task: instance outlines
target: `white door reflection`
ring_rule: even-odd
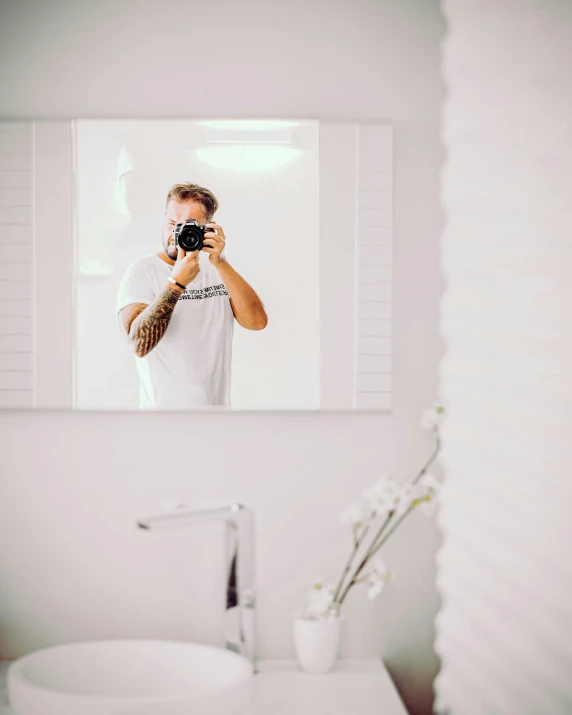
[[[139,386],[134,353],[129,350],[114,315],[117,289],[128,266],[139,257],[160,252],[165,200],[170,187],[177,182],[193,182],[210,189],[218,199],[219,208],[213,220],[223,227],[227,241],[225,252],[228,261],[262,298],[269,323],[262,331],[247,330],[235,322],[231,371],[231,409],[320,409],[319,254],[319,166],[317,121],[219,120],[78,120],[75,124],[75,156],[76,223],[75,248],[76,285],[75,406],[81,409],[139,409]]]

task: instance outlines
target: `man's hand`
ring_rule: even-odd
[[[203,250],[204,251],[210,254],[210,263],[219,263],[225,259],[220,256],[225,246],[225,237],[221,226],[213,222],[205,224],[216,229],[216,233],[213,231],[208,231],[204,233]]]
[[[225,284],[229,294],[232,311],[238,323],[243,327],[253,330],[261,330],[267,325],[268,319],[261,300],[252,288],[229,264],[221,255],[226,243],[223,229],[219,224],[212,222],[205,225],[217,230],[204,232],[203,251],[210,253],[210,262],[215,264],[220,276]]]
[[[178,254],[177,259],[172,269],[171,277],[179,283],[186,286],[196,278],[200,271],[199,260],[199,251],[195,251],[187,253],[178,245]]]

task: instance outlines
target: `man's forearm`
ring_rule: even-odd
[[[129,328],[129,336],[132,342],[134,350],[139,357],[145,356],[157,345],[165,333],[171,319],[173,311],[182,292],[182,291],[174,286],[165,289],[152,304],[143,309],[133,320]]]
[[[232,267],[224,258],[214,264],[225,284],[229,293],[231,305],[235,317],[238,323],[244,327],[253,330],[260,330],[266,327],[268,319],[262,302],[254,290]]]

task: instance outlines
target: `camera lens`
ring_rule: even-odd
[[[179,233],[177,235],[178,224],[175,230],[176,241],[181,248],[187,252],[202,250],[203,246],[203,230],[193,223],[186,223],[182,225]]]

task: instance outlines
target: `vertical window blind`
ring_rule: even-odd
[[[1,121],[0,126],[0,408],[28,408],[34,406],[34,322],[33,307],[34,303],[33,284],[34,263],[32,176],[33,169],[32,150],[32,122],[20,121],[13,122]]]
[[[446,152],[441,195],[446,217],[441,259],[447,287],[441,303],[441,331],[446,347],[440,370],[440,394],[447,407],[441,460],[446,475],[438,521],[444,537],[437,559],[437,585],[443,604],[436,620],[436,649],[442,664],[434,684],[436,713],[460,715],[567,715],[572,712],[572,520],[570,516],[572,499],[572,286],[572,93],[570,84],[572,3],[540,1],[447,0],[442,6],[449,30],[443,44],[442,70],[448,91],[442,114],[442,135]]]

